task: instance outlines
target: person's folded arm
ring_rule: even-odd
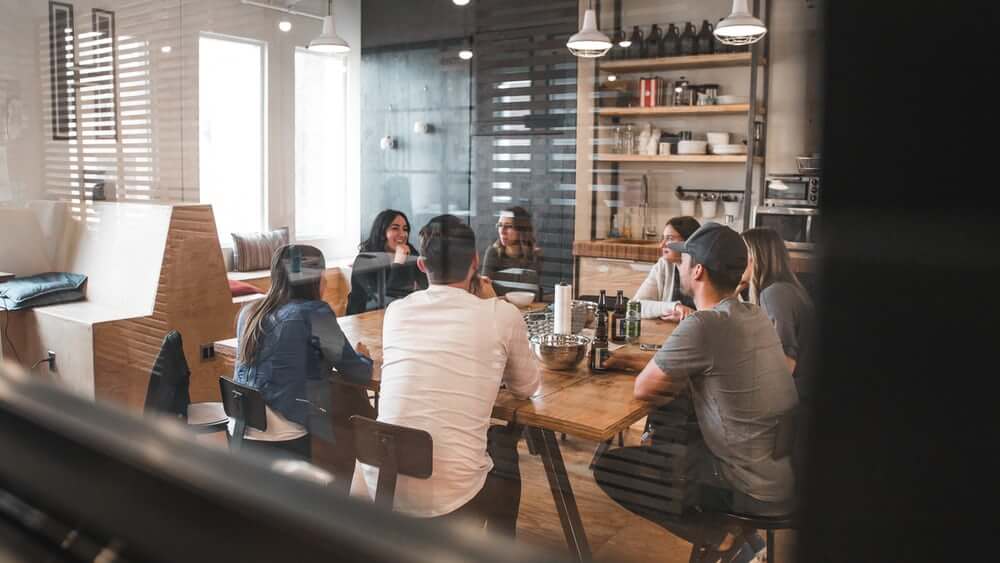
[[[708,334],[698,317],[693,315],[686,318],[681,322],[639,374],[634,385],[634,398],[649,401],[657,404],[667,402],[682,391],[691,378],[704,376],[711,367]]]
[[[523,318],[513,305],[506,303],[497,303],[504,313],[498,316],[498,322],[504,323],[508,340],[507,360],[502,381],[506,387],[517,399],[528,399],[540,388],[541,374],[530,348],[527,337],[527,327]]]
[[[364,384],[370,381],[372,373],[372,360],[358,354],[353,348],[340,327],[332,310],[327,307],[311,314],[312,337],[322,356],[324,361],[328,362],[349,383]],[[315,377],[327,377],[327,374],[309,374]]]

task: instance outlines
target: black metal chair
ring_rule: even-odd
[[[171,330],[164,338],[150,374],[144,406],[144,411],[161,413],[175,416],[185,421],[189,428],[199,433],[211,433],[225,431],[228,420],[221,402],[211,402],[191,403],[189,394],[190,370],[184,355],[182,336],[177,330]]]
[[[267,430],[266,411],[266,405],[262,395],[258,390],[235,382],[225,377],[219,377],[221,395],[226,415],[235,421],[234,429],[229,442],[231,451],[238,451],[242,449],[247,426],[263,432]]]
[[[350,418],[354,432],[357,460],[362,463],[379,468],[379,473],[375,498],[375,504],[391,510],[393,505],[395,491],[398,475],[404,475],[420,479],[427,479],[432,475],[433,465],[432,457],[433,447],[431,435],[426,431],[379,422],[365,417],[355,415]]]
[[[734,542],[734,550],[739,548],[748,534],[753,534],[760,530],[765,530],[766,534],[765,552],[768,563],[775,561],[775,551],[774,530],[796,529],[796,517],[795,513],[769,516],[762,516],[730,512],[704,512],[704,517],[738,526],[744,531]],[[778,460],[790,456],[794,459],[793,451],[796,447],[796,439],[799,427],[802,422],[801,409],[796,408],[782,415],[779,421],[772,459]],[[712,552],[711,546],[701,542],[693,544],[689,562],[694,563],[702,561],[706,554]]]

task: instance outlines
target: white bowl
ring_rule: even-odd
[[[693,140],[683,140],[678,142],[678,154],[682,155],[691,154],[689,155],[700,154],[706,154],[708,145],[707,141]]]
[[[708,145],[726,145],[730,143],[730,133],[726,132],[709,132],[706,134]]]
[[[748,99],[746,96],[728,95],[722,95],[716,97],[716,104],[719,105],[746,104]]]
[[[514,291],[504,294],[507,300],[516,306],[521,307],[525,307],[532,304],[535,298],[535,293],[524,291]]]
[[[740,144],[718,144],[710,146],[712,154],[725,155],[737,155],[746,154],[747,150],[746,145]]]

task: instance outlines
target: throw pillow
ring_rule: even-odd
[[[265,293],[253,285],[248,283],[236,280],[229,280],[229,286],[232,297],[236,297],[255,294],[260,294]]]
[[[269,232],[253,233],[231,233],[233,241],[233,270],[240,272],[270,269],[272,256],[277,249],[289,243],[289,231],[286,226]]]
[[[15,278],[0,284],[0,308],[10,311],[85,299],[84,285],[87,280],[87,276],[81,274],[58,272],[49,272],[31,276]]]

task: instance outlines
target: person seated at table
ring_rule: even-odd
[[[660,245],[661,255],[632,299],[640,301],[642,319],[664,318],[666,320],[679,321],[695,310],[695,305],[691,297],[684,295],[678,282],[677,266],[681,263],[681,255],[667,246],[671,243],[683,242],[701,226],[695,218],[688,216],[677,216],[668,220],[664,228]]]
[[[497,225],[498,237],[496,241],[485,249],[482,262],[482,274],[493,281],[495,290],[501,296],[509,291],[522,290],[538,291],[539,278],[542,266],[542,253],[537,244],[530,214],[522,207],[516,206],[501,211]]]
[[[421,256],[417,264],[428,275],[430,287],[393,302],[386,309],[383,325],[383,363],[380,386],[379,421],[428,431],[433,438],[433,473],[427,481],[400,475],[393,504],[397,512],[421,518],[471,519],[489,529],[514,536],[520,497],[520,472],[518,467],[516,427],[490,426],[492,410],[502,383],[516,398],[528,398],[539,388],[540,374],[528,344],[526,323],[516,306],[496,298],[489,281],[475,275],[479,267],[474,232],[454,215],[439,215],[421,229]],[[362,465],[369,491],[376,491],[378,468]]]
[[[325,283],[325,261],[321,250],[311,246],[294,244],[284,246],[275,251],[271,264],[271,285],[265,297],[249,304],[241,310],[237,325],[237,344],[234,381],[260,390],[266,404],[266,431],[260,431],[247,427],[245,437],[252,447],[307,460],[311,459],[310,436],[310,409],[313,403],[325,403],[325,398],[307,393],[307,386],[330,379],[332,367],[346,382],[366,384],[372,376],[372,362],[364,345],[359,343],[356,351],[347,341],[330,306],[321,299]],[[316,422],[323,425],[316,430],[326,434],[329,418],[321,415]],[[235,424],[230,420],[230,433]]]
[[[380,212],[374,220],[368,238],[359,245],[359,254],[354,263],[351,276],[351,290],[348,297],[347,314],[352,315],[381,308],[380,297],[387,304],[414,291],[427,288],[427,277],[416,266],[417,251],[409,242],[411,227],[405,214],[392,208]]]
[[[791,268],[789,253],[780,235],[775,230],[768,228],[754,228],[743,232],[743,237],[749,249],[749,262],[741,281],[741,287],[748,287],[751,301],[761,306],[774,325],[783,348],[786,360],[795,380],[800,399],[804,401],[808,399],[810,379],[807,375],[808,356],[812,353],[815,339],[815,307],[807,292]]]
[[[683,255],[678,271],[682,290],[693,297],[698,309],[682,320],[652,359],[647,362],[644,356],[614,353],[608,365],[641,370],[634,384],[634,398],[657,404],[669,403],[672,396],[687,388],[697,417],[697,433],[688,441],[686,458],[674,459],[668,449],[658,444],[609,450],[596,464],[595,479],[607,494],[628,509],[692,540],[710,541],[720,551],[739,548],[743,562],[754,556],[754,551],[763,547],[753,534],[754,546],[735,545],[736,534],[723,528],[676,517],[663,509],[672,500],[665,487],[677,487],[662,471],[638,471],[642,467],[682,467],[686,503],[710,511],[731,511],[759,515],[787,514],[793,511],[795,479],[790,458],[773,459],[779,421],[798,404],[798,398],[778,336],[766,314],[756,304],[742,303],[733,295],[748,262],[746,245],[734,230],[716,223],[706,223],[682,243],[670,243],[670,249]]]

